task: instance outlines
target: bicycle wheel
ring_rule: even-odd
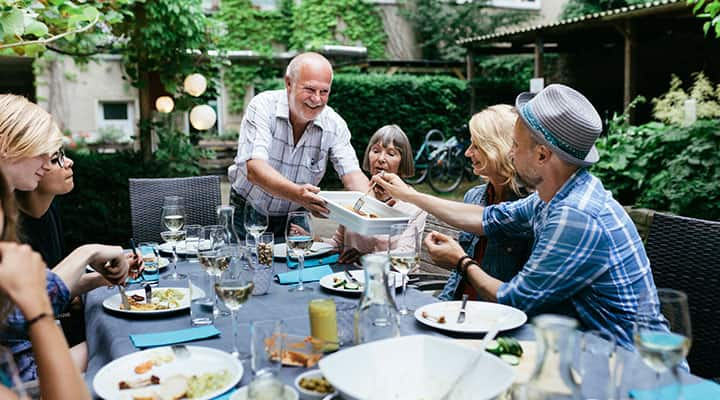
[[[415,175],[405,178],[405,182],[413,185],[422,183],[426,179],[428,170],[428,162],[427,155],[424,151],[415,162]]]
[[[429,165],[427,178],[430,186],[433,190],[439,193],[447,193],[451,192],[457,188],[463,179],[463,161],[447,150],[443,150]]]

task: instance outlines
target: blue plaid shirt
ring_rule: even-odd
[[[0,344],[9,348],[13,355],[19,371],[20,377],[23,381],[28,381],[37,379],[37,367],[25,325],[26,321],[21,312],[16,307],[9,315],[3,326],[0,330]],[[48,270],[46,274],[47,293],[51,301],[53,312],[57,315],[64,311],[71,299],[69,290],[63,281],[54,273]]]
[[[500,232],[510,235],[523,235],[530,231],[534,232],[534,242],[532,254],[523,268],[511,281],[501,285],[497,294],[498,302],[516,307],[531,315],[550,312],[555,313],[570,305],[570,313],[589,329],[597,329],[609,332],[616,336],[619,344],[629,349],[633,348],[632,327],[640,296],[649,292],[651,301],[658,303],[656,290],[647,256],[636,228],[622,207],[603,186],[601,182],[584,169],[580,169],[570,178],[548,203],[543,202],[536,193],[517,201],[484,208],[483,223],[486,234],[490,236]],[[658,305],[657,324],[663,325]]]

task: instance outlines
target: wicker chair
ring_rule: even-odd
[[[161,214],[164,196],[176,195],[184,197],[184,203],[186,211],[186,224],[193,224],[206,225],[217,224],[216,207],[221,204],[220,176],[201,176],[199,177],[146,179],[129,179],[129,186],[131,217],[133,236],[136,241],[159,241],[161,229]]]
[[[720,222],[716,222],[656,213],[653,218],[645,247],[650,261],[657,287],[665,287],[684,291],[688,296],[692,329],[692,346],[688,359],[693,374],[708,378],[720,377],[720,336],[717,331],[720,326],[720,298],[716,291],[720,286]]]

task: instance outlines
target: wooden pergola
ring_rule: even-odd
[[[478,55],[534,54],[534,77],[544,77],[546,73],[544,55],[548,53],[575,54],[592,60],[589,64],[598,64],[605,67],[591,68],[594,75],[606,73],[611,79],[620,80],[618,67],[622,64],[622,103],[625,108],[638,94],[653,95],[646,88],[661,85],[666,89],[669,73],[682,73],[703,70],[712,78],[717,76],[720,65],[720,41],[703,37],[702,25],[704,21],[695,17],[685,0],[663,0],[645,3],[545,24],[518,28],[460,40],[459,43],[467,49],[466,74],[470,80],[475,74],[474,59]],[[637,91],[643,78],[656,79],[652,86],[646,84],[642,92]],[[477,89],[472,87],[471,100],[472,112],[476,110]],[[648,77],[637,76],[641,64],[644,75],[648,69],[655,72]],[[585,79],[598,79],[595,75]]]

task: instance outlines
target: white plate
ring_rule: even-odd
[[[350,400],[374,398],[399,400],[440,399],[448,391],[464,368],[478,353],[450,339],[423,335],[414,335],[375,341],[347,348],[325,356],[319,362],[320,370],[337,391],[341,393],[343,399]],[[479,353],[483,355],[466,378],[461,381],[453,398],[457,400],[478,400],[495,398],[509,388],[515,379],[516,371],[501,359],[488,353]]]
[[[170,347],[155,348],[129,354],[117,359],[102,367],[93,380],[93,387],[97,395],[105,399],[120,400],[131,400],[134,394],[139,394],[151,391],[158,386],[136,389],[118,390],[118,383],[123,380],[133,380],[145,378],[154,375],[159,377],[162,384],[164,378],[180,374],[188,376],[211,372],[219,372],[225,369],[229,371],[231,376],[230,382],[223,387],[195,400],[207,400],[226,392],[240,381],[243,375],[243,367],[239,360],[226,352],[211,348],[194,346],[187,346],[191,356],[185,359],[175,358],[170,362],[156,366],[143,374],[135,374],[134,367],[158,355],[173,355]]]
[[[311,249],[304,257],[313,257],[325,254],[333,251],[334,247],[328,243],[320,242],[313,242]],[[274,244],[273,255],[276,258],[287,258],[287,248],[286,244],[282,243],[283,244]]]
[[[103,308],[121,313],[139,315],[156,315],[172,313],[182,310],[189,309],[190,305],[190,300],[189,289],[187,288],[174,287],[173,289],[181,291],[184,295],[183,299],[180,302],[180,307],[163,310],[152,310],[148,311],[130,310],[121,309],[120,307],[122,303],[119,292],[118,293],[107,298],[103,302]],[[135,294],[145,297],[145,291],[142,289],[125,291],[129,297]],[[204,292],[198,288],[192,291],[195,293],[195,298],[204,297]],[[153,292],[160,290],[168,288],[158,288],[153,290]]]
[[[372,218],[365,216],[361,216],[351,210],[357,199],[365,194],[361,192],[347,191],[321,191],[318,195],[322,198],[327,201],[327,207],[329,210],[328,218],[345,226],[349,230],[365,235],[371,235],[388,234],[392,225],[403,223],[407,223],[411,217],[396,209],[388,206],[384,203],[370,196],[366,197],[365,204],[362,209],[364,212],[376,214],[378,218]]]
[[[284,395],[282,400],[298,400],[299,396],[297,391],[289,385],[284,385]],[[230,396],[230,400],[247,400],[248,396],[248,387],[244,386],[236,391]]]
[[[333,287],[334,283],[333,277],[346,280],[344,272],[338,272],[322,277],[319,282],[322,287],[332,291],[347,293],[362,293],[364,289],[363,286],[356,290],[347,289],[343,287]],[[352,270],[348,272],[359,281],[361,285],[364,284],[364,270]],[[402,287],[402,283],[401,274],[392,271],[390,272],[395,278],[395,287],[398,288]]]
[[[169,259],[168,259],[164,257],[160,257],[159,265],[159,269],[161,270],[167,268],[169,265]],[[95,272],[95,270],[89,265],[86,266],[86,271],[89,272]]]
[[[509,316],[499,328],[500,331],[509,330],[522,326],[527,320],[527,315],[522,311],[513,307],[496,303],[475,301],[468,301],[466,307],[466,316],[465,320],[462,324],[458,324],[457,321],[462,301],[449,301],[428,304],[417,309],[414,314],[416,319],[420,322],[431,327],[443,330],[462,333],[479,333],[486,332],[493,327],[497,320],[506,314],[510,314]],[[446,321],[443,323],[439,323],[434,319],[444,315]],[[433,318],[425,318],[421,315],[425,312]]]
[[[185,241],[179,241],[176,245],[176,253],[179,255],[196,255],[197,251],[195,244],[191,243],[189,248],[186,246]],[[162,252],[170,254],[172,253],[172,246],[166,242],[159,245],[158,249]],[[208,239],[205,239],[201,244],[201,248],[210,248],[212,242]]]

